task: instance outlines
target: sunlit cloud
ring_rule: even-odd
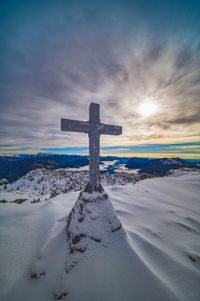
[[[156,153],[136,153],[138,154],[132,153],[115,153],[114,155],[118,157],[139,157],[144,158],[142,157],[155,158],[176,158],[178,157],[184,159],[200,159],[200,154],[191,153],[189,154],[177,154],[176,152],[168,153],[163,153],[157,152],[159,153],[154,152]],[[102,155],[109,156],[113,156],[113,153],[102,153]]]
[[[123,136],[101,136],[101,147],[115,146],[119,148],[145,144],[167,144],[199,142],[200,130],[200,41],[199,32],[200,22],[196,15],[197,10],[193,1],[186,3],[174,0],[172,4],[166,4],[164,10],[161,0],[155,8],[154,2],[150,0],[148,4],[142,1],[134,1],[127,3],[117,1],[88,1],[77,3],[48,1],[41,4],[31,1],[24,3],[23,9],[14,5],[12,14],[9,6],[5,6],[1,13],[1,52],[0,65],[5,74],[0,81],[1,96],[0,129],[1,144],[9,147],[0,147],[0,153],[15,152],[19,148],[42,149],[88,147],[88,135],[60,132],[60,118],[88,120],[88,107],[90,102],[100,103],[101,121],[106,123],[123,125]],[[191,148],[195,156],[197,148]]]
[[[188,149],[190,150],[194,150],[194,149],[198,151],[200,151],[200,145],[194,145],[196,146],[192,145],[186,145],[182,146],[174,146],[174,148],[178,148],[180,150],[181,149],[185,149],[183,150],[187,149],[186,150]]]
[[[145,102],[141,104],[138,111],[139,111],[139,112],[142,116],[147,117],[155,114],[157,110],[157,106],[154,103],[150,102]]]

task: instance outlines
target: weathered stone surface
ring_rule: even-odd
[[[67,218],[66,233],[67,231],[67,246],[68,244],[67,256],[66,271],[69,271],[74,264],[78,259],[81,253],[90,253],[98,247],[107,247],[113,243],[116,239],[125,235],[125,233],[110,200],[106,192],[101,193],[97,192],[89,193],[82,191],[79,196],[77,201],[74,206]]]

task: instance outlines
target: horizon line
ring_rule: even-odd
[[[100,157],[109,157],[128,158],[143,158],[156,159],[173,158],[177,158],[189,160],[200,160],[200,155],[199,157],[197,156],[196,158],[191,156],[178,156],[178,153],[173,154],[161,153],[129,153],[111,154],[107,154],[103,153],[105,154],[100,154]],[[11,154],[7,153],[0,153],[0,157],[7,156],[11,157],[18,156],[24,156],[22,155],[28,156],[32,156],[40,154],[58,155],[75,156],[89,157],[89,154],[83,154],[71,153],[69,154],[65,153],[61,153],[51,152],[39,151],[41,152],[25,153],[15,153]]]

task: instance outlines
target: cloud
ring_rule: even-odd
[[[199,151],[200,145],[198,145],[192,144],[194,145],[189,145],[177,146],[173,146],[173,148],[177,148],[178,150],[183,149],[187,149],[185,150],[190,149],[188,150],[192,149],[195,149]]]
[[[174,120],[171,120],[170,123],[177,124],[187,124],[200,123],[200,115],[195,113],[196,114],[194,114],[191,116],[190,116],[183,118],[178,118]]]
[[[23,7],[13,6],[13,16],[10,9],[5,7],[4,16],[1,28],[2,32],[0,65],[4,73],[0,80],[1,98],[0,126],[1,125],[0,137],[2,144],[23,147],[41,148],[73,146],[88,146],[88,135],[69,133],[60,133],[60,118],[69,118],[88,121],[88,106],[91,101],[101,103],[101,122],[123,125],[123,137],[105,136],[101,138],[102,145],[128,145],[132,144],[174,141],[178,139],[196,141],[199,134],[200,98],[200,65],[198,29],[199,20],[196,16],[194,7],[190,7],[194,17],[186,17],[188,9],[186,4],[181,5],[176,0],[173,9],[167,5],[158,4],[156,8],[151,1],[134,1],[134,3],[107,2],[87,1],[78,3],[48,1],[41,4],[29,1]],[[158,107],[158,113],[147,118],[142,117],[138,111],[139,105],[145,101],[154,102]],[[176,12],[179,12],[179,23],[176,19]]]

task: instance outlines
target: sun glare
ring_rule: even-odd
[[[156,114],[157,107],[156,105],[150,102],[148,102],[141,104],[141,105],[139,109],[139,112],[142,116],[147,117],[154,114],[155,112]]]

